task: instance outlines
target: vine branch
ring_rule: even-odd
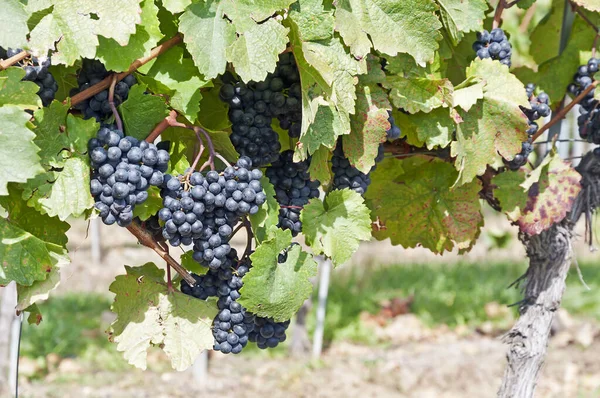
[[[26,51],[21,51],[21,52],[5,60],[0,60],[0,71],[5,69],[23,60],[29,56],[29,53]]]
[[[116,74],[117,78],[117,82],[134,72],[142,66],[154,59],[182,41],[182,35],[177,35],[151,50],[150,54],[134,61],[129,67],[127,71]],[[71,107],[101,92],[109,87],[113,78],[110,76],[100,82],[77,94],[71,98]]]
[[[172,257],[162,248],[160,246],[153,237],[151,233],[141,227],[140,225],[133,223],[126,228],[135,236],[141,244],[152,249],[154,251],[170,266],[174,268],[182,277],[187,282],[193,287],[196,283],[195,279]]]
[[[572,1],[568,1],[571,6],[572,10],[576,13],[593,29],[594,29],[597,34],[600,32],[600,29],[584,14],[579,6]]]
[[[592,91],[600,82],[599,80],[595,80],[584,90],[570,103],[559,111],[552,119],[541,128],[539,129],[537,133],[532,136],[532,141],[534,141],[542,135],[546,131],[555,124],[564,118],[567,114],[573,107],[584,99],[586,95]]]
[[[111,110],[115,119],[115,120],[118,130],[123,131],[123,124],[114,102],[114,94],[115,86],[117,82],[117,78],[116,74],[112,74],[112,80],[111,84],[109,88],[108,102]]]

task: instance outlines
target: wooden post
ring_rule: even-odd
[[[0,289],[1,296],[0,297],[0,396],[12,396],[13,391],[10,387],[12,383],[10,379],[11,357],[10,358],[11,344],[11,331],[14,319],[16,318],[15,309],[17,303],[16,284],[12,282],[5,287]]]
[[[317,318],[315,331],[313,339],[312,355],[313,359],[318,359],[320,356],[322,351],[324,328],[328,291],[331,268],[331,260],[320,258],[318,261],[320,265],[320,273],[318,297]]]

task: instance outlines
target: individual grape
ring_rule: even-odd
[[[151,183],[159,181],[162,185],[162,173],[143,163],[141,156],[133,162],[129,154],[136,151],[140,151],[140,142],[136,140],[127,140],[123,133],[110,126],[101,126],[95,138],[89,139],[88,146],[92,169],[92,176],[90,184],[90,190],[96,201],[95,207],[99,210],[103,222],[108,225],[116,223],[121,226],[127,226],[132,222],[135,205],[143,203],[148,197],[147,190],[150,183],[142,175],[143,168],[149,168],[152,175],[158,177]],[[168,152],[163,149],[157,149],[155,145],[146,143],[148,147],[164,157],[169,158]],[[131,145],[123,145],[124,139]],[[108,205],[109,211],[105,211]]]
[[[48,69],[51,64],[51,57],[43,58],[32,56],[26,58],[15,65],[25,69],[25,75],[22,80],[27,81],[31,81],[37,84],[39,88],[37,94],[40,98],[44,107],[48,106],[53,101],[58,90],[58,85],[53,76]],[[6,59],[21,52],[23,49],[13,49],[9,48],[6,50],[0,47],[0,59]]]
[[[599,106],[600,102],[594,98],[595,88],[592,88],[580,103],[579,110],[580,114],[577,120],[579,128],[579,133],[581,138],[595,144],[600,144],[600,116],[598,116],[600,111]],[[598,66],[600,62],[597,58],[591,58],[587,64],[579,67],[573,81],[568,87],[567,91],[576,97],[592,84],[593,76],[598,70]]]
[[[399,138],[401,134],[401,130],[400,129],[395,123],[395,121],[391,111],[388,110],[388,121],[390,124],[390,128],[386,131],[388,140],[394,140]]]
[[[511,65],[511,60],[512,48],[503,30],[499,28],[496,28],[489,32],[485,30],[477,34],[477,40],[473,43],[472,48],[480,59],[490,58],[510,67]]]
[[[295,237],[302,229],[302,224],[299,218],[300,212],[305,204],[311,199],[319,196],[319,190],[320,182],[317,180],[311,181],[308,169],[310,165],[310,159],[299,162],[293,162],[293,151],[289,150],[281,153],[278,160],[274,162],[267,168],[265,173],[275,188],[276,198],[280,205],[279,220],[279,227],[283,229],[290,229]],[[241,201],[240,205],[245,202]]]
[[[108,96],[109,90],[107,89],[83,101],[73,107],[81,111],[85,119],[94,118],[98,121],[106,119],[113,114],[108,101]],[[72,96],[100,82],[110,74],[99,60],[84,59],[78,77],[78,88],[70,91]],[[114,102],[115,106],[119,105],[128,98],[130,87],[137,83],[134,75],[129,75],[115,85]]]

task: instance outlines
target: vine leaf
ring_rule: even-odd
[[[323,202],[319,199],[313,199],[306,205],[301,213],[301,220],[306,241],[316,254],[324,254],[331,259],[335,265],[340,265],[349,260],[358,247],[360,241],[368,241],[371,237],[371,228],[370,211],[364,203],[364,199],[357,193],[349,189],[329,191]]]
[[[559,0],[552,0],[550,9],[546,15],[535,27],[531,32],[529,37],[531,44],[530,48],[535,48],[535,51],[531,51],[531,55],[537,64],[541,64],[549,59],[554,58],[561,53],[560,49],[561,41],[561,29],[563,21],[565,8],[563,3]],[[567,76],[572,77],[571,73]],[[524,2],[522,0],[519,4]],[[577,18],[573,21],[576,22]]]
[[[235,29],[224,17],[224,9],[225,3],[213,0],[191,4],[180,17],[179,30],[183,33],[186,46],[201,74],[207,79],[212,79],[225,71],[227,61],[226,50],[235,40]]]
[[[332,176],[332,172],[330,164],[331,153],[325,146],[321,146],[318,150],[313,153],[310,163],[309,172],[311,180],[319,180],[322,187],[328,186],[331,180]]]
[[[60,283],[61,274],[60,273],[62,267],[69,264],[69,259],[67,255],[58,257],[55,265],[48,274],[45,280],[40,281],[36,281],[30,286],[17,285],[17,302],[16,311],[27,311],[34,304],[47,299],[51,291],[57,288]]]
[[[193,250],[189,250],[182,255],[180,261],[181,264],[185,269],[198,275],[202,275],[208,273],[208,268],[202,265],[193,259]]]
[[[199,73],[192,60],[183,56],[183,48],[179,47],[174,47],[161,56],[157,58],[152,66],[149,70],[146,75],[138,75],[138,79],[148,85],[154,94],[162,94],[170,96],[169,105],[178,111],[192,123],[196,122],[202,96],[200,89],[211,84],[210,81],[206,81]]]
[[[517,223],[521,231],[531,235],[536,235],[547,229],[554,224],[560,222],[571,209],[574,201],[581,189],[580,181],[582,176],[559,156],[556,151],[552,151],[536,169],[527,176],[523,170],[511,173],[501,173],[493,178],[492,183],[497,186],[494,192],[495,197],[500,201],[500,205],[510,220]]]
[[[134,34],[130,36],[126,51],[122,48],[122,44],[118,43],[116,40],[103,37],[99,37],[99,46],[97,50],[96,58],[102,61],[107,70],[118,71],[127,71],[132,62],[150,52],[164,36],[159,29],[158,8],[152,0],[143,0],[141,6],[141,23],[137,26]],[[147,66],[143,66],[140,71],[145,72]]]
[[[0,217],[0,259],[1,263],[0,272],[0,285],[5,285],[14,280],[20,285],[31,286],[34,282],[46,280],[56,267],[69,262],[66,248],[67,238],[65,234],[69,227],[67,223],[61,221],[57,218],[44,215],[29,207],[21,200],[21,192],[11,187],[9,196],[0,197],[0,204],[7,212],[6,217]]]
[[[440,12],[441,20],[445,27],[454,45],[456,45],[462,40],[465,32],[478,31],[482,29],[486,11],[488,10],[489,6],[485,0],[473,0],[466,2],[459,0],[436,0],[440,7]]]
[[[35,134],[28,128],[30,116],[18,107],[11,105],[5,105],[0,108],[0,195],[8,195],[7,186],[8,182],[24,182],[38,174],[44,171],[40,164],[40,158],[38,154],[39,149],[33,141]]]
[[[148,199],[144,203],[140,204],[136,204],[134,211],[134,217],[140,218],[140,220],[145,221],[154,215],[158,214],[158,213],[163,206],[162,198],[160,196],[160,188],[151,186],[148,190]]]
[[[94,1],[62,0],[55,0],[50,3],[46,2],[30,2],[26,9],[31,13],[44,10],[52,5],[52,11],[41,18],[37,25],[30,31],[30,45],[35,53],[46,54],[48,50],[56,50],[52,57],[54,63],[72,65],[78,58],[94,58],[98,44],[98,35],[114,39],[122,46],[128,45],[129,36],[135,33],[137,24],[141,23],[141,15],[140,0],[116,0]]]
[[[519,106],[529,107],[526,94],[522,83],[513,75],[509,71],[507,67],[490,59],[475,60],[467,70],[467,79],[476,79],[484,83],[483,92],[483,100],[478,102],[468,112],[457,110],[462,122],[457,124],[456,139],[451,145],[452,156],[456,157],[455,165],[459,171],[458,184],[463,184],[472,181],[476,176],[484,173],[488,165],[497,166],[502,164],[501,156],[510,161],[521,149],[521,143],[526,140],[527,119],[521,110]]]
[[[379,240],[390,238],[392,244],[411,248],[421,245],[436,253],[442,253],[456,247],[461,250],[470,250],[479,234],[484,221],[480,211],[479,192],[482,184],[477,180],[452,189],[452,185],[459,174],[451,165],[439,159],[422,156],[402,160],[385,159],[371,176],[372,183],[366,194],[368,204],[380,226],[373,234]]]
[[[243,20],[252,20],[258,22],[260,22],[268,18],[278,11],[288,8],[295,0],[225,0],[224,2],[227,7],[227,13],[234,21],[238,25],[243,23]]]
[[[27,24],[29,16],[21,2],[13,0],[0,0],[0,9],[3,11],[0,14],[0,25],[2,28],[0,31],[0,44],[5,48],[23,48],[27,41],[27,35],[29,31]]]
[[[448,108],[438,108],[428,113],[420,112],[412,115],[408,115],[401,112],[394,113],[397,123],[402,126],[402,134],[407,137],[408,143],[420,147],[425,144],[429,150],[437,146],[443,148],[449,145],[452,141],[454,131],[456,127],[454,122],[450,116]]]
[[[453,101],[454,106],[459,106],[467,112],[480,100],[484,98],[483,90],[484,84],[480,82],[475,83],[464,87],[458,88],[460,89],[455,88],[453,95]]]
[[[262,177],[261,182],[262,186],[267,198],[257,213],[249,217],[254,235],[258,243],[262,242],[269,237],[268,231],[274,226],[276,227],[279,221],[279,212],[280,208],[279,204],[275,198],[275,189],[267,177]]]
[[[248,274],[244,275],[244,286],[240,289],[241,298],[237,300],[250,312],[259,316],[273,318],[277,322],[289,320],[298,310],[306,299],[311,295],[312,285],[309,279],[317,274],[317,264],[308,253],[302,251],[299,245],[291,245],[292,239],[290,230],[272,229],[270,238],[259,245],[250,257],[253,265]],[[278,256],[283,250],[287,250],[287,258],[285,262],[278,264]]]
[[[130,90],[128,98],[119,107],[122,115],[125,133],[136,138],[141,140],[145,139],[155,126],[157,124],[164,119],[167,114],[167,107],[163,98],[158,96],[145,94],[146,88],[145,84],[135,84]]]
[[[388,76],[384,86],[390,90],[390,97],[394,105],[399,108],[403,108],[410,113],[423,112],[429,112],[441,106],[453,106],[452,102],[453,98],[453,87],[451,83],[448,79],[435,79],[416,77],[408,78],[398,75]]]
[[[24,109],[36,109],[41,107],[41,101],[37,93],[39,87],[34,82],[21,80],[25,75],[25,71],[21,68],[15,67],[11,67],[0,72],[0,106],[7,105],[9,104]]]
[[[591,11],[596,12],[600,11],[600,1],[598,0],[573,0],[573,2]]]
[[[367,174],[375,164],[375,158],[377,157],[380,143],[385,142],[390,124],[388,120],[388,112],[391,108],[386,92],[376,84],[367,84],[366,81],[372,80],[377,81],[378,72],[382,72],[378,62],[376,63],[377,67],[373,67],[375,63],[369,62],[369,75],[362,75],[356,90],[357,94],[356,111],[351,117],[351,131],[349,135],[343,136],[343,143],[344,153],[354,167]]]
[[[124,352],[125,359],[131,364],[142,369],[146,369],[147,350],[152,345],[160,346],[170,358],[173,369],[181,371],[189,367],[201,351],[212,348],[214,342],[211,328],[212,320],[218,311],[208,302],[199,300],[176,291],[170,293],[164,279],[164,271],[159,269],[151,262],[138,267],[126,267],[126,275],[118,275],[108,289],[117,296],[111,308],[117,317],[108,332],[117,345],[118,350]]]
[[[186,8],[186,7],[192,3],[192,0],[163,0],[162,3],[163,7],[170,12],[170,13],[175,14],[183,12]]]
[[[341,20],[335,24],[347,45],[357,51],[355,55],[359,56],[365,52],[367,36],[371,39],[374,48],[379,51],[393,56],[399,53],[407,53],[414,57],[420,65],[433,60],[434,53],[438,48],[438,42],[442,37],[439,30],[442,26],[435,14],[437,8],[434,2],[430,0],[406,0],[402,1],[390,0],[340,0],[335,3],[337,20],[339,12]],[[352,23],[343,27],[343,23]],[[390,32],[395,32],[391,36]]]
[[[227,58],[233,65],[237,74],[246,82],[251,81],[263,81],[266,77],[268,72],[274,72],[279,54],[285,50],[288,41],[287,34],[289,30],[274,19],[270,19],[261,24],[253,23],[249,29],[239,33],[238,37],[234,42],[227,50]]]

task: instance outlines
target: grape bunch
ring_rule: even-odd
[[[272,117],[270,106],[275,103],[285,102],[285,97],[277,91],[282,82],[274,79],[264,84],[259,83],[246,85],[242,81],[234,84],[225,83],[220,90],[220,98],[229,104],[230,108],[228,114],[229,119],[232,124],[232,132],[230,139],[236,150],[240,155],[249,157],[256,167],[267,165],[276,159],[281,148],[278,135],[271,127]]]
[[[53,76],[48,69],[51,64],[51,60],[49,57],[42,60],[33,56],[31,58],[27,58],[16,65],[20,66],[26,73],[22,80],[34,82],[38,85],[39,89],[37,93],[42,102],[43,106],[48,106],[55,97],[55,95],[58,90],[58,85]],[[0,59],[7,59],[23,51],[22,49],[13,49],[9,48],[6,50],[0,47]]]
[[[96,201],[95,205],[105,225],[117,224],[124,227],[132,223],[134,206],[143,203],[148,197],[148,191],[149,185],[161,186],[163,182],[163,174],[168,168],[169,156],[168,152],[144,141],[140,141],[133,137],[125,136],[123,132],[110,126],[102,126],[95,137],[89,140],[88,147],[92,170],[90,190]]]
[[[578,120],[579,131],[580,137],[595,144],[600,144],[600,102],[594,98],[595,87],[588,93],[580,103]],[[596,58],[591,58],[586,65],[580,65],[577,72],[574,76],[573,82],[568,86],[568,90],[573,96],[577,96],[592,84],[593,80],[593,76],[599,69],[600,60]]]
[[[283,83],[281,91],[285,97],[285,102],[282,104],[277,103],[270,107],[271,112],[277,117],[281,128],[287,131],[289,136],[293,138],[300,138],[301,131],[302,109],[302,102],[300,80],[299,72],[293,54],[289,52],[280,54],[276,69],[273,73],[268,76],[266,82],[270,79],[280,79]]]
[[[275,322],[273,319],[260,317],[254,317],[254,327],[248,336],[249,341],[257,343],[258,348],[263,349],[276,347],[280,343],[286,341],[286,331],[291,321],[279,322]]]
[[[332,186],[333,189],[343,189],[348,188],[362,195],[366,193],[368,186],[371,184],[370,173],[376,169],[376,164],[371,169],[368,174],[363,173],[355,167],[351,165],[349,160],[345,157],[341,137],[340,137],[333,153],[332,160],[333,181]],[[383,144],[380,144],[378,148],[378,154],[375,159],[375,163],[378,163],[383,160],[384,152]]]
[[[486,30],[477,33],[477,39],[473,44],[472,48],[480,59],[490,58],[510,67],[511,65],[511,60],[512,48],[503,30],[499,28],[495,28],[490,33]]]
[[[529,127],[527,131],[528,137],[527,141],[523,142],[521,152],[515,156],[513,160],[506,162],[510,170],[517,170],[527,163],[528,156],[533,152],[533,141],[532,137],[537,133],[539,125],[535,122],[541,117],[546,117],[550,115],[551,110],[549,106],[549,98],[547,94],[543,92],[536,96],[534,95],[535,85],[531,83],[526,85],[526,90],[530,104],[530,108],[521,107],[521,109],[528,119]]]
[[[158,216],[164,223],[163,236],[173,246],[194,244],[194,259],[201,264],[216,270],[226,263],[225,258],[231,249],[228,243],[234,227],[244,216],[258,212],[259,208],[266,200],[261,183],[262,172],[258,169],[251,169],[252,163],[248,157],[241,157],[235,165],[227,167],[223,172],[209,171],[205,176],[199,172],[194,172],[188,177],[166,175],[161,192],[164,207],[159,211]]]
[[[72,96],[100,82],[110,74],[99,60],[84,59],[81,70],[77,78],[79,88],[71,90],[71,96]],[[90,98],[83,101],[73,107],[81,111],[85,119],[95,118],[98,122],[107,118],[112,114],[108,100],[109,90],[106,89]],[[115,106],[120,105],[128,96],[130,88],[137,82],[133,75],[129,75],[115,85],[114,96],[114,100]]]
[[[390,124],[390,128],[386,131],[388,140],[394,140],[399,138],[401,134],[401,131],[399,127],[395,124],[395,120],[393,116],[391,111],[388,110],[388,121]]]
[[[300,212],[305,204],[312,198],[319,197],[319,190],[320,182],[317,180],[311,181],[308,170],[310,165],[310,159],[299,162],[293,162],[293,151],[288,150],[281,153],[278,159],[273,162],[271,166],[267,168],[265,173],[275,188],[276,198],[281,207],[279,214],[279,227],[283,229],[290,229],[295,237],[302,229],[302,224],[300,220]]]

